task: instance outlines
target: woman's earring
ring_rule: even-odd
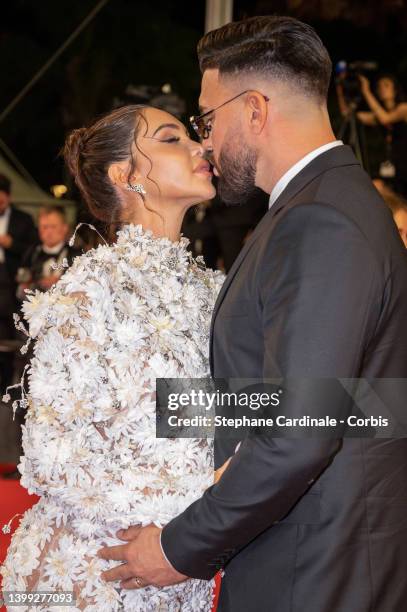
[[[126,189],[129,191],[135,192],[144,195],[146,195],[146,192],[142,184],[138,183],[134,184],[131,184],[130,182],[126,185]]]

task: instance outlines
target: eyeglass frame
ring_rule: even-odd
[[[201,140],[206,140],[212,130],[212,125],[208,128],[205,124],[204,129],[207,135],[201,137],[200,133],[199,122],[207,116],[240,97],[241,96],[251,91],[257,91],[255,90],[249,89],[240,93],[216,107],[200,115],[194,115],[189,118],[190,123],[195,132]],[[260,92],[257,93],[260,93],[266,102],[269,102],[270,98]]]

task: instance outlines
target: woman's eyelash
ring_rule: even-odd
[[[169,143],[178,142],[180,141],[180,138],[178,137],[171,137],[167,139],[162,140],[164,141],[163,142]]]

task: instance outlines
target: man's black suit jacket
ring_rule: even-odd
[[[12,318],[13,312],[17,310],[16,291],[17,286],[16,279],[17,270],[20,266],[25,251],[38,241],[37,233],[32,218],[26,213],[11,206],[11,212],[7,232],[12,238],[12,246],[8,249],[4,249],[5,257],[5,262],[0,264],[0,337],[12,338],[14,334],[14,327]]]
[[[163,529],[162,547],[171,563],[185,575],[207,579],[224,566],[219,610],[236,612],[401,612],[407,609],[407,439],[295,439],[248,436],[243,442],[220,481]],[[315,158],[290,183],[254,231],[230,271],[214,309],[211,348],[212,371],[215,377],[278,377],[407,378],[407,256],[390,213],[348,146],[335,147]],[[220,439],[215,452],[218,466],[235,450]]]
[[[12,206],[7,233],[12,237],[12,244],[10,248],[5,250],[5,262],[10,281],[14,283],[17,271],[21,264],[23,256],[28,249],[38,242],[38,235],[33,221],[30,215]]]

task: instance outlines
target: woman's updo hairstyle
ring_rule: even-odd
[[[122,203],[108,175],[108,168],[112,163],[123,161],[130,158],[129,178],[135,169],[135,160],[133,154],[133,146],[136,142],[140,130],[141,120],[147,125],[143,112],[145,105],[132,105],[119,108],[103,116],[92,125],[73,130],[67,137],[62,152],[66,163],[84,200],[93,216],[107,224],[118,223],[121,219],[121,213]]]

